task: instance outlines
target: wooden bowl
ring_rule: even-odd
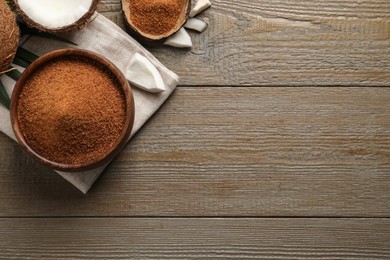
[[[134,25],[131,19],[130,2],[135,0],[121,0],[125,23],[128,28],[135,38],[142,41],[153,42],[158,42],[163,40],[167,38],[177,32],[185,23],[188,19],[191,7],[191,0],[181,0],[181,4],[182,8],[181,13],[179,17],[175,26],[168,32],[163,34],[157,35],[150,34],[141,30],[141,29]]]
[[[10,112],[12,125],[14,133],[19,143],[29,154],[40,162],[56,170],[73,172],[89,170],[107,164],[119,153],[126,143],[130,135],[133,126],[135,109],[133,96],[131,88],[127,80],[121,71],[111,62],[107,59],[99,55],[89,51],[74,49],[63,49],[51,52],[44,55],[31,64],[22,74],[20,78],[17,82],[13,91],[11,102],[11,107]],[[118,89],[122,92],[125,106],[125,111],[126,117],[124,125],[119,138],[111,149],[109,149],[100,157],[91,162],[79,164],[66,164],[52,161],[40,155],[29,146],[28,141],[21,129],[18,114],[18,108],[19,98],[26,83],[34,73],[48,62],[58,58],[72,57],[79,57],[84,61],[88,60],[100,66],[111,74],[118,84]]]

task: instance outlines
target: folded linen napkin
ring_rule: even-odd
[[[22,46],[27,49],[39,55],[58,49],[70,47],[84,49],[96,52],[106,57],[112,62],[126,75],[130,60],[134,53],[139,53],[149,59],[159,71],[164,81],[166,90],[158,94],[152,94],[136,88],[132,88],[135,102],[135,119],[130,139],[141,127],[158,109],[174,90],[178,83],[179,77],[163,65],[151,54],[119,27],[115,24],[100,14],[95,13],[92,22],[83,30],[60,36],[78,44],[78,46],[70,45],[62,42],[54,41],[34,36],[27,39]],[[107,165],[88,171],[75,173],[65,172],[56,172],[75,186],[84,193],[88,191]],[[0,131],[12,138],[16,141],[11,125],[9,111],[0,105]],[[6,76],[2,76],[2,80],[10,95],[14,86],[15,82]]]

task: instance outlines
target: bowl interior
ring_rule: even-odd
[[[109,163],[120,151],[126,143],[130,135],[134,120],[134,100],[130,85],[123,74],[115,65],[105,58],[92,52],[78,49],[62,49],[44,55],[31,64],[22,74],[20,78],[17,82],[14,89],[11,100],[11,107],[10,111],[13,130],[15,135],[21,146],[25,148],[29,154],[39,161],[56,170],[65,171],[82,171],[92,169]],[[28,141],[20,126],[18,112],[19,98],[27,81],[41,68],[48,62],[60,58],[65,58],[68,57],[75,57],[80,58],[84,61],[90,61],[96,63],[110,73],[118,83],[117,86],[123,95],[125,111],[126,116],[124,126],[118,139],[113,146],[100,156],[92,161],[86,163],[74,164],[67,164],[53,161],[44,157],[35,151],[28,143]]]

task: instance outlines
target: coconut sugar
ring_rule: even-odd
[[[21,130],[28,145],[41,156],[55,162],[65,164],[82,164],[89,163],[101,158],[108,152],[112,150],[121,137],[126,119],[125,100],[119,84],[112,75],[99,64],[94,61],[71,56],[64,58],[57,58],[47,63],[33,74],[27,82],[20,95],[17,112]]]
[[[131,19],[134,25],[138,28],[143,32],[153,35],[159,35],[167,33],[175,27],[181,13],[182,5],[181,0],[141,0],[137,1],[130,1],[130,7]]]

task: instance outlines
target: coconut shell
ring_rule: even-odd
[[[0,60],[0,75],[11,67],[10,66],[15,56],[18,47],[19,39],[19,29],[16,22],[16,18],[14,13],[13,13],[5,0],[0,0]]]
[[[97,7],[99,0],[94,0],[92,3],[90,8],[79,20],[72,24],[63,27],[49,28],[37,23],[33,20],[24,12],[23,12],[18,3],[18,0],[13,0],[17,13],[23,20],[27,25],[29,27],[34,28],[38,30],[43,32],[54,33],[65,33],[76,30],[80,30],[88,24]]]
[[[190,11],[191,7],[191,0],[182,0],[182,7],[181,14],[176,25],[172,30],[167,33],[159,35],[154,35],[143,32],[132,23],[131,18],[130,5],[130,1],[137,1],[135,0],[121,0],[122,8],[124,15],[125,24],[129,32],[133,36],[137,39],[145,43],[153,45],[153,42],[158,43],[162,42],[167,38],[175,33],[183,27],[189,16]]]

